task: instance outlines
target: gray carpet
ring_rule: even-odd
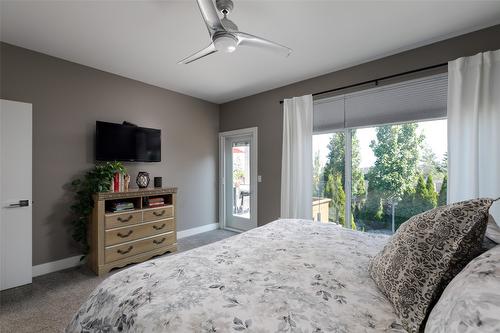
[[[0,333],[21,332],[62,332],[82,303],[92,291],[106,276],[97,277],[85,266],[61,271],[34,278],[31,285],[15,288],[0,292]],[[178,253],[223,239],[235,235],[234,232],[223,230],[215,230],[178,240]]]

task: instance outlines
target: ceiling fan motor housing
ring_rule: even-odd
[[[216,32],[213,38],[213,42],[215,46],[216,49],[223,52],[230,53],[235,51],[238,44],[238,41],[236,37],[230,33],[224,32]]]
[[[227,15],[229,13],[233,10],[233,1],[231,0],[216,0],[216,7],[223,15]]]

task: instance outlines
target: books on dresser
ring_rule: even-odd
[[[163,197],[156,197],[154,198],[147,198],[145,201],[145,206],[152,208],[153,207],[158,207],[166,205]]]
[[[117,201],[119,202],[114,202],[110,204],[111,208],[110,211],[113,212],[119,212],[131,210],[135,210],[133,209],[135,208],[133,202],[121,202]]]
[[[130,176],[127,174],[121,174],[117,172],[116,172],[113,177],[110,186],[110,191],[113,192],[120,192],[127,191],[129,188]]]

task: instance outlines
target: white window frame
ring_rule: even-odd
[[[345,214],[344,227],[349,228],[351,227],[351,214],[352,192],[352,133],[352,129],[344,129],[345,146],[344,150],[345,150],[344,162],[345,164],[344,173],[345,171],[344,179],[345,177],[344,186],[344,191],[346,200],[345,205]]]

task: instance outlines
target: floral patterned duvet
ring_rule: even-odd
[[[66,332],[404,332],[392,306],[376,287],[368,272],[369,260],[386,244],[387,236],[370,234],[343,229],[333,224],[323,224],[302,220],[278,220],[264,226],[194,250],[151,260],[117,273],[102,282],[83,304],[67,328]]]

